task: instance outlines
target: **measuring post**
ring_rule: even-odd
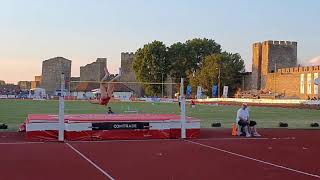
[[[64,115],[64,99],[65,83],[65,76],[63,72],[61,75],[61,85],[60,89],[59,104],[59,123],[58,128],[59,126],[58,135],[58,140],[62,142],[64,141],[64,132],[65,128]]]
[[[180,101],[181,107],[180,105],[181,111],[181,137],[182,139],[186,139],[186,108],[185,104],[186,106],[184,91],[184,79],[182,78],[181,77],[180,93],[180,99],[181,103]]]

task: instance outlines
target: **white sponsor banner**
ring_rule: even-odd
[[[15,95],[8,95],[8,98],[13,99],[17,98],[16,97]]]
[[[202,88],[203,87],[199,86],[197,88],[197,99],[201,99],[202,97]]]
[[[303,94],[305,93],[305,87],[304,74],[300,74],[300,93]]]
[[[0,95],[0,99],[7,99],[9,97],[6,95]]]
[[[228,86],[224,86],[223,91],[223,95],[221,95],[225,98],[229,97],[228,96]]]
[[[318,94],[319,92],[318,93],[319,89],[318,91],[318,85],[314,84],[314,94]],[[318,73],[314,73],[314,83],[318,77],[319,74]]]
[[[141,101],[152,102],[161,102],[170,103],[174,102],[174,99],[168,98],[139,98],[137,99]]]
[[[290,99],[256,99],[238,98],[209,98],[207,99],[200,99],[196,101],[199,102],[237,102],[254,103],[273,104],[320,104],[320,100],[308,100]]]

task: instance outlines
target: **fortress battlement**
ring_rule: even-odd
[[[134,57],[134,53],[132,52],[122,52],[121,55],[121,60],[126,60],[130,59]]]
[[[276,72],[281,73],[294,73],[309,72],[318,71],[320,70],[320,66],[319,65],[317,66],[302,66],[298,67],[284,68],[278,69],[278,71]]]
[[[267,40],[269,41],[264,41],[263,44],[268,45],[266,44],[270,45],[274,45],[289,46],[297,46],[297,42],[293,41],[281,41]]]
[[[262,43],[261,42],[257,42],[253,44],[254,47],[258,47],[262,45]]]
[[[96,65],[100,65],[102,63],[104,65],[106,65],[107,61],[107,58],[97,58],[96,61],[89,64],[83,65],[85,66],[80,66],[80,70],[81,68],[85,68],[89,66]]]

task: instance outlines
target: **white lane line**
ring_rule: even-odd
[[[181,141],[181,139],[135,139],[137,140],[134,139],[130,140],[99,140],[87,141],[89,140],[81,141],[70,141],[68,142],[77,143],[103,143],[128,142],[150,142],[167,141]],[[238,137],[234,137],[236,138],[206,138],[194,139],[197,140],[292,140],[296,139],[293,137],[275,138],[263,138],[259,137],[255,138],[248,138],[242,137],[244,138]]]
[[[45,142],[3,142],[5,143],[0,143],[0,145],[17,145],[32,144],[42,144]]]
[[[190,143],[199,145],[200,146],[212,149],[229,154],[243,158],[247,159],[261,163],[265,164],[279,168],[294,172],[302,174],[313,177],[318,178],[320,179],[320,175],[314,174],[309,173],[302,171],[287,167],[280,165],[279,165],[265,161],[254,158],[247,156],[236,153],[222,149],[211,146],[196,142],[188,140],[185,140],[185,141]]]
[[[89,141],[70,141],[68,142],[77,143],[105,143],[120,142],[151,142],[166,141],[181,141],[181,139],[140,139],[134,140],[135,139],[131,140],[102,140],[98,141],[100,140],[95,141],[97,140]]]
[[[77,143],[103,143],[122,142],[148,142],[167,141],[179,141],[182,139],[141,139],[136,140],[132,139],[134,140],[103,140],[85,141],[70,141],[68,142]],[[206,138],[194,139],[197,140],[204,140],[202,141],[209,140],[293,140],[296,138],[294,137],[275,138],[246,138],[237,137],[233,138]],[[52,141],[46,141],[48,142],[42,141],[44,142],[6,142],[0,143],[0,145],[12,145],[35,144],[54,143],[58,143],[60,142]]]
[[[258,137],[254,138],[256,137],[251,138],[241,137],[237,137],[233,138],[206,138],[194,139],[197,140],[295,140],[295,137],[291,137],[275,138],[264,138]]]
[[[79,155],[87,161],[102,173],[111,180],[115,180],[115,178],[114,178],[108,173],[101,168],[91,160],[75,148],[71,145],[68,143],[65,144],[68,146]]]

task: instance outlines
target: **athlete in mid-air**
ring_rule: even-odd
[[[118,81],[120,77],[120,74],[116,76],[116,77],[109,81],[111,83],[107,83],[107,85],[106,87],[104,81],[106,81],[110,75],[106,67],[105,70],[105,76],[101,79],[100,84],[100,91],[101,95],[99,104],[104,106],[108,105],[109,102],[112,96],[114,90],[115,84],[116,83],[112,83]]]

